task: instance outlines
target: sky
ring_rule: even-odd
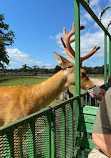
[[[40,66],[38,67],[54,68],[57,64],[54,54],[54,51],[59,54],[65,57],[69,60],[73,62],[68,56],[65,52],[61,43],[60,38],[63,34],[63,28],[66,27],[66,31],[68,34],[71,30],[74,19],[74,0],[45,0],[18,0],[20,1],[14,0],[3,0],[1,5],[0,14],[4,14],[5,18],[5,23],[9,24],[9,29],[15,32],[16,38],[13,45],[7,48],[8,56],[9,54],[10,63],[7,68],[11,69],[21,68],[25,64],[31,67],[35,65]],[[92,66],[90,67],[98,66],[102,66],[104,63],[104,34],[102,30],[98,26],[81,5],[80,8],[80,24],[85,26],[85,29],[81,31],[80,38],[81,36],[81,56],[83,56],[90,52],[94,46],[99,46],[102,48],[91,57],[83,62],[83,66]],[[111,0],[90,0],[90,6],[93,10],[96,15],[98,16],[101,10],[108,5],[111,5]],[[111,8],[106,10],[102,17],[102,22],[105,27],[111,20]],[[72,44],[73,49],[75,49],[75,43]],[[108,31],[111,33],[111,24]]]

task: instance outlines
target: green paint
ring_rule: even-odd
[[[104,32],[104,83],[106,86],[107,80],[107,36]]]
[[[79,31],[80,25],[80,13],[79,9],[80,11],[79,4],[79,0],[74,0],[74,5],[75,13],[74,11],[75,15],[75,53],[76,51],[75,56],[75,73],[76,71],[75,75],[76,73],[76,79],[75,77],[76,83],[75,82],[76,89],[76,96],[80,96],[80,29]]]
[[[64,157],[65,158],[66,154],[66,140],[64,139],[66,139],[65,135],[66,137],[66,133],[65,122],[65,107],[64,105],[61,109],[61,148],[62,154],[61,152],[61,157]]]
[[[72,101],[69,105],[69,138],[70,152],[70,157],[73,157],[73,146],[74,142],[73,135],[74,134],[73,127],[73,103]]]
[[[51,115],[51,119],[50,117],[51,121],[51,158],[55,158],[56,157],[55,152],[55,110],[52,110]]]
[[[101,22],[97,17],[90,7],[89,6],[84,0],[79,0],[79,1],[86,10],[91,16],[100,27],[106,34],[107,35],[110,37],[111,37],[110,33],[108,32],[106,28],[105,28]]]
[[[109,5],[105,7],[100,13],[98,17],[101,22],[101,18],[104,12],[109,8],[111,8],[111,5]]]
[[[109,38],[109,78],[111,75],[111,38]]]

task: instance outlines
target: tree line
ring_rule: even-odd
[[[58,66],[58,65],[54,68],[46,69],[48,68],[42,67],[42,68],[36,65],[35,65],[31,67],[27,66],[29,65],[24,64],[21,68],[13,69],[8,69],[4,68],[0,69],[0,74],[4,74],[6,73],[13,74],[11,73],[26,74],[34,75],[43,74],[54,74],[58,72],[60,69],[61,71],[61,67]],[[87,74],[104,74],[104,64],[103,66],[89,67],[84,66],[83,68],[86,70]]]

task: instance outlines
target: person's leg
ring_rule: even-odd
[[[88,158],[109,158],[107,156],[98,150],[98,149],[95,148],[89,153]]]

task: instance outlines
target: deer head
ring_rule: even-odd
[[[75,64],[69,61],[65,58],[61,56],[56,53],[55,52],[55,56],[59,66],[60,66],[64,69],[66,74],[67,74],[67,81],[68,83],[66,84],[72,85],[70,84],[75,85]],[[94,46],[94,48],[85,56],[80,58],[80,68],[81,88],[87,90],[85,89],[93,88],[95,86],[92,82],[88,77],[85,70],[82,67],[82,62],[90,57],[99,49],[101,48],[99,47]],[[67,34],[66,33],[66,29],[64,26],[63,30],[63,34],[65,39],[65,43],[64,41],[62,37],[61,36],[61,41],[63,45],[65,51],[75,62],[75,51],[72,49],[71,44],[71,43],[75,41],[75,38],[71,39],[70,39],[73,34],[74,36],[75,32],[75,25],[73,22],[72,26],[72,30]],[[84,29],[84,26],[80,26],[80,30]]]

